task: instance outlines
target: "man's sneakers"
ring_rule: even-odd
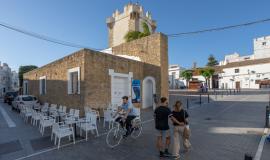
[[[163,151],[160,151],[160,157],[171,157],[173,155],[169,153],[168,150],[169,149],[165,149],[164,153]]]
[[[165,157],[164,154],[164,152],[162,151],[160,151],[160,156],[159,154],[160,158]]]
[[[168,157],[173,155],[169,153],[167,148],[166,150],[165,148],[164,154],[167,158]]]

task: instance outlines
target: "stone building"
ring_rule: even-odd
[[[153,96],[155,93],[158,97],[163,96],[168,96],[168,43],[167,36],[160,33],[154,33],[149,36],[126,43],[122,43],[102,52],[86,49],[80,50],[72,54],[24,74],[24,94],[31,94],[37,96],[42,102],[46,102],[64,105],[70,107],[83,109],[84,106],[89,106],[97,108],[102,108],[106,107],[110,104],[115,104],[119,105],[121,102],[121,97],[125,95],[130,96],[135,105],[144,108],[151,107],[155,107]]]

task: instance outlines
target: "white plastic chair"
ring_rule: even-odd
[[[38,111],[32,110],[32,115],[31,124],[34,126],[36,126],[38,122],[39,120],[40,122],[41,117],[41,113],[36,112]]]
[[[107,121],[109,124],[109,130],[112,126],[113,127],[114,118],[113,117],[113,112],[114,114],[113,110],[109,109],[105,109],[107,110],[103,110],[104,114],[103,128],[104,127],[105,129],[106,123]]]
[[[81,110],[75,109],[74,113],[74,117],[75,119],[79,119],[79,115],[80,111]]]
[[[49,104],[48,103],[44,103],[42,107],[41,108],[41,112],[44,112],[42,113],[47,112],[48,112],[49,108]]]
[[[56,146],[56,141],[58,137],[58,149],[60,148],[61,138],[67,137],[68,135],[69,139],[70,140],[71,135],[73,138],[73,142],[75,145],[75,136],[73,127],[71,127],[67,125],[59,125],[62,123],[58,124],[60,123],[54,123],[52,127],[51,141],[54,135],[55,137],[54,143]]]
[[[75,110],[71,108],[69,111],[69,115],[68,113],[69,116],[74,116],[74,114]]]
[[[63,106],[61,104],[58,109],[59,112],[63,112]]]
[[[66,114],[66,111],[67,107],[65,106],[63,106],[62,112]]]
[[[139,118],[140,120],[141,116],[140,108],[133,107],[132,109],[135,114],[136,118]]]
[[[80,134],[82,137],[82,131],[85,131],[86,137],[86,141],[88,138],[88,131],[95,131],[98,137],[99,135],[97,127],[97,115],[93,113],[87,113],[86,116],[85,121],[81,122],[79,126],[80,130]]]
[[[26,106],[25,108],[24,117],[26,123],[27,123],[29,118],[31,119],[32,115],[32,109],[30,107]]]
[[[50,106],[49,111],[51,114],[54,113],[56,110],[57,112],[57,105],[55,104],[51,104],[51,108]]]
[[[95,109],[92,109],[89,111],[97,115],[97,118],[100,123],[100,117],[101,119],[99,111]]]
[[[48,116],[41,116],[40,122],[40,126],[39,126],[41,134],[42,134],[43,137],[45,129],[45,128],[49,127],[53,127],[52,126],[55,122],[55,118]]]

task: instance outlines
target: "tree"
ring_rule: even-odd
[[[181,77],[183,77],[186,81],[187,88],[188,88],[190,79],[192,79],[193,74],[191,70],[183,70],[185,71],[181,72]]]
[[[143,31],[144,32],[136,31],[130,31],[126,34],[124,38],[125,38],[126,42],[128,42],[144,37],[150,35],[150,31],[148,25],[144,22],[140,25],[142,25]]]
[[[208,67],[212,67],[218,65],[218,62],[212,54],[210,54],[208,58],[208,62],[207,65]]]
[[[19,79],[20,87],[22,87],[23,81],[23,74],[35,69],[38,68],[37,66],[33,65],[28,65],[26,66],[20,66],[19,69],[19,74],[18,72],[19,76]]]
[[[205,78],[207,86],[209,86],[210,82],[210,79],[213,75],[215,71],[213,68],[208,67],[200,70],[200,74]]]

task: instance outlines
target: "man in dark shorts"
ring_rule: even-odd
[[[171,120],[172,115],[171,111],[168,107],[168,102],[166,97],[162,97],[160,100],[161,102],[160,106],[155,109],[154,113],[155,121],[155,125],[157,137],[157,147],[160,153],[160,157],[168,156],[170,155],[168,151],[168,150],[170,143],[170,133],[168,121],[169,117]],[[165,136],[166,140],[165,144],[163,143],[163,139]]]

